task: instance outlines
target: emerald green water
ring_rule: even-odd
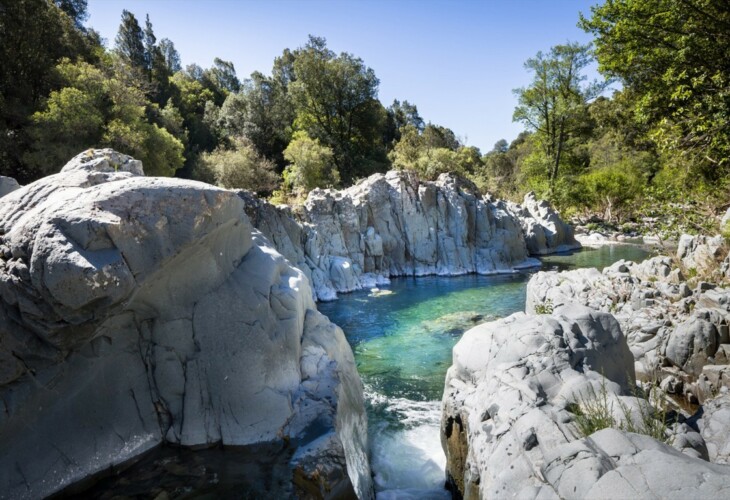
[[[342,328],[354,351],[359,371],[366,388],[371,439],[371,461],[375,476],[378,498],[448,498],[443,488],[445,459],[441,450],[439,434],[440,404],[446,372],[451,363],[451,350],[466,330],[477,324],[524,310],[526,285],[532,272],[522,272],[506,275],[488,276],[472,275],[445,277],[396,278],[379,292],[361,291],[343,295],[337,301],[319,304],[319,309]],[[604,267],[620,259],[643,260],[649,255],[646,250],[633,246],[607,246],[597,249],[587,249],[569,254],[543,257],[543,269],[568,269],[580,267]]]

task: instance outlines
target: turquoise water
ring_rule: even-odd
[[[531,272],[492,276],[469,275],[452,277],[397,278],[379,292],[363,291],[342,295],[337,301],[319,304],[319,309],[343,329],[354,351],[359,370],[366,388],[371,439],[371,458],[379,498],[449,498],[443,488],[445,459],[441,450],[439,434],[440,404],[446,372],[451,363],[451,350],[466,330],[477,324],[524,310],[526,285]],[[580,267],[603,267],[621,259],[642,260],[648,256],[647,250],[633,246],[607,246],[597,249],[587,249],[569,254],[543,257],[543,269],[568,269]]]

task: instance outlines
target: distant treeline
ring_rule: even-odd
[[[216,58],[208,70],[194,64],[183,68],[172,40],[156,38],[149,16],[142,22],[125,9],[112,49],[105,49],[98,33],[85,25],[87,0],[0,0],[0,172],[26,183],[58,170],[71,156],[89,147],[111,147],[142,160],[149,175],[174,175],[202,180],[233,188],[247,188],[280,201],[293,201],[315,187],[346,186],[365,176],[393,168],[417,170],[422,178],[432,179],[444,172],[457,172],[473,180],[480,189],[513,199],[532,189],[571,212],[599,212],[617,220],[679,205],[678,213],[699,228],[708,215],[728,200],[727,184],[730,159],[730,3],[718,0],[612,0],[591,9],[590,17],[580,16],[579,25],[594,35],[594,45],[560,44],[524,63],[534,80],[515,92],[520,102],[513,115],[526,129],[511,143],[501,140],[486,154],[461,142],[451,129],[424,121],[414,104],[396,100],[386,108],[378,99],[378,77],[355,55],[330,51],[324,39],[311,36],[301,48],[283,50],[267,75],[258,71],[241,81],[232,63]],[[587,82],[583,70],[595,56],[606,82]],[[612,98],[604,97],[609,82],[619,82]]]

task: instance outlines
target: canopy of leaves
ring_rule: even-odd
[[[24,157],[26,165],[39,175],[46,175],[55,171],[78,152],[91,147],[108,146],[142,160],[147,175],[173,175],[183,162],[183,144],[165,129],[146,121],[145,113],[145,95],[140,89],[127,84],[116,76],[111,68],[104,70],[83,62],[74,63],[64,59],[57,69],[66,84],[61,90],[51,92],[46,107],[33,115],[33,124],[29,131],[34,140],[33,147]]]
[[[484,167],[479,150],[473,147],[460,146],[452,131],[443,127],[429,124],[421,132],[413,125],[409,124],[400,129],[401,137],[389,155],[393,168],[417,171],[422,179],[433,180],[443,173],[454,173],[472,177]]]
[[[730,167],[730,44],[730,3],[716,0],[612,0],[592,8],[590,18],[581,16],[580,26],[595,36],[596,53],[602,73],[619,78],[624,86],[635,95],[635,108],[640,118],[653,127],[654,139],[663,150],[678,150],[694,156],[690,161],[704,163],[703,175],[723,175]]]
[[[295,126],[332,149],[335,163],[343,180],[348,183],[358,176],[367,175],[380,168],[375,165],[384,154],[383,136],[382,132],[385,119],[385,110],[377,99],[378,81],[373,70],[365,66],[362,60],[347,53],[336,55],[326,47],[324,38],[310,37],[309,42],[302,48],[295,51],[292,67],[294,79],[289,82],[289,90],[296,113]]]

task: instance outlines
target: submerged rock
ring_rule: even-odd
[[[649,410],[646,400],[632,396],[633,358],[617,321],[608,314],[571,303],[557,308],[552,316],[545,315],[529,316],[521,313],[470,329],[454,348],[453,366],[448,371],[443,402],[442,445],[446,453],[448,482],[456,495],[466,498],[675,498],[690,495],[700,497],[722,497],[730,494],[730,467],[708,463],[698,458],[704,445],[698,433],[688,429],[677,429],[677,448],[686,449],[687,454],[650,437],[608,427],[583,438],[575,422],[577,413],[587,412],[591,402],[605,400],[607,410],[617,422],[638,427]]]
[[[353,492],[362,498],[372,497],[362,387],[351,350],[341,330],[316,311],[307,277],[289,263],[250,222],[236,193],[193,181],[142,177],[142,163],[110,150],[90,150],[75,157],[62,171],[13,192],[0,200],[0,398],[4,404],[0,417],[0,495],[9,498],[44,497],[113,467],[125,466],[164,442],[194,450],[222,445],[225,449],[270,444],[283,450],[290,479],[270,485],[268,495],[287,496],[297,493],[325,497],[335,492]]]
[[[537,201],[533,196],[526,197],[524,207],[480,196],[473,184],[452,175],[443,174],[434,182],[421,182],[413,172],[393,171],[384,174],[376,174],[342,191],[315,189],[310,193],[305,205],[296,215],[287,207],[274,207],[245,192],[241,193],[254,224],[274,243],[278,250],[310,277],[317,300],[334,300],[338,293],[385,284],[391,276],[454,275],[470,273],[486,274],[512,272],[517,269],[540,265],[539,261],[529,257],[581,247],[573,237],[572,231],[546,203]]]

